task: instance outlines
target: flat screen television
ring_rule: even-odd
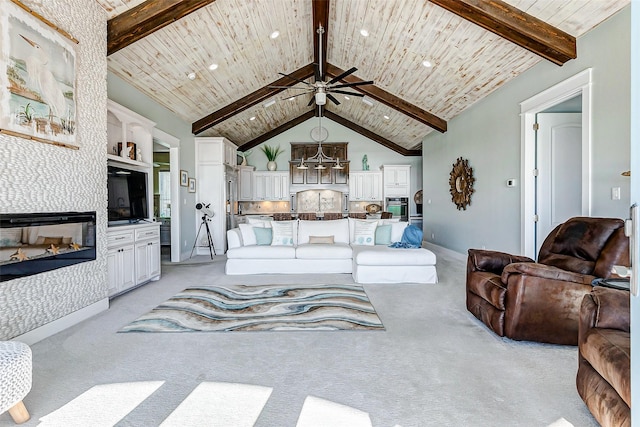
[[[143,172],[121,168],[113,166],[108,166],[108,222],[118,222],[122,221],[135,222],[148,218],[147,183],[147,174]]]

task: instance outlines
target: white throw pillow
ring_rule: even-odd
[[[279,245],[294,246],[294,231],[293,229],[294,221],[273,221],[272,224],[273,234],[271,246],[272,245],[276,246]]]
[[[399,242],[401,241],[404,230],[408,225],[408,222],[393,222],[395,223],[391,223],[392,228],[391,233],[391,242]]]
[[[242,238],[243,242],[243,246],[247,246],[256,245],[257,241],[256,236],[253,230],[254,226],[247,224],[238,224]]]
[[[250,225],[254,226],[261,227],[271,228],[271,225],[272,221],[268,220],[261,220],[261,219],[246,217],[246,222]]]
[[[355,221],[354,224],[354,237],[351,243],[355,245],[375,245],[375,231],[377,226],[377,222]]]
[[[361,220],[352,218],[348,218],[349,230],[349,243],[354,241],[355,227],[355,223],[358,222],[362,222],[373,223],[378,224],[380,220],[378,219],[367,219]]]

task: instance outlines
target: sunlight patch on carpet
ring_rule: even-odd
[[[271,394],[273,388],[253,385],[216,382],[203,382],[194,389],[190,394],[165,420],[160,427],[187,427],[192,426],[197,427],[209,424],[215,420],[215,425],[241,427],[250,427],[254,425]]]
[[[151,395],[162,385],[165,381],[148,381],[142,382],[114,383],[94,386],[76,398],[57,410],[41,418],[39,426],[46,427],[62,426],[69,427],[84,427],[88,426],[97,427],[115,425],[141,403]]]
[[[225,286],[207,286],[187,288],[146,314],[122,328],[120,332],[262,331],[315,330],[385,330],[362,286],[354,284],[344,285],[272,285],[250,286],[241,285]]]
[[[312,396],[308,396],[305,400],[300,416],[295,427],[324,427],[328,426],[335,427],[371,427],[372,423],[368,413],[348,406]]]

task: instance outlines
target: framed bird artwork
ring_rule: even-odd
[[[76,48],[77,40],[44,18],[17,1],[3,0],[0,10],[0,39],[8,41],[0,44],[0,132],[41,142],[77,149],[76,138]]]

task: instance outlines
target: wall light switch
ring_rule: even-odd
[[[612,187],[611,192],[611,199],[614,200],[621,200],[620,187]]]

